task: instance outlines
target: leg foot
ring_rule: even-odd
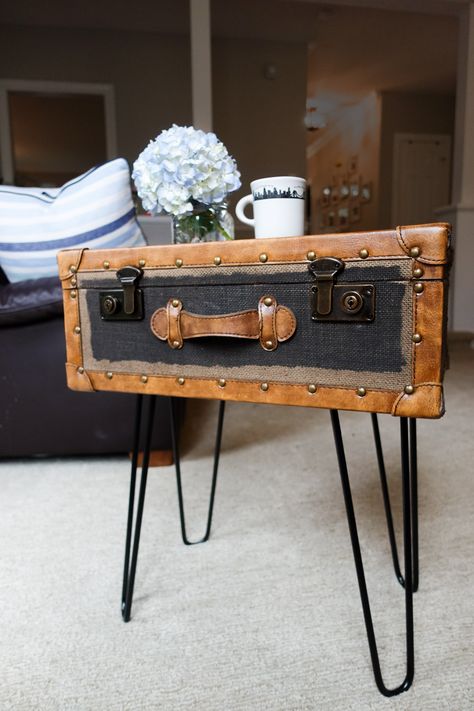
[[[413,614],[413,585],[412,574],[413,570],[412,551],[412,509],[410,478],[410,454],[407,418],[400,418],[401,442],[403,509],[404,552],[405,584],[406,672],[405,678],[399,686],[388,689],[384,683],[381,670],[370,606],[355,516],[338,412],[333,410],[330,412],[348,522],[365,623],[374,675],[377,687],[383,695],[389,697],[397,695],[409,689],[413,681],[414,673],[414,637]]]
[[[209,539],[211,530],[220,454],[223,425],[225,410],[225,401],[220,401],[214,453],[214,461],[206,529],[204,535],[199,539],[192,541],[187,536],[181,473],[178,429],[177,422],[176,404],[174,398],[170,398],[171,427],[173,454],[175,463],[180,522],[182,539],[185,545],[193,545],[205,542]]]
[[[137,466],[139,453],[143,403],[143,396],[138,394],[134,436],[134,443],[132,457],[131,475],[125,553],[122,598],[122,616],[125,623],[130,620],[141,530],[149,464],[150,450],[156,399],[154,395],[148,398],[148,411],[145,424],[145,437],[139,494],[135,518],[135,526],[133,526]],[[133,547],[131,552],[132,536],[133,538]]]

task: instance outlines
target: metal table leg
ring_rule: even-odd
[[[149,464],[151,439],[155,410],[156,396],[147,396],[148,404],[148,412],[143,417],[143,396],[138,394],[135,420],[127,524],[122,595],[122,616],[125,623],[130,620],[140,540]],[[182,540],[187,546],[207,541],[210,537],[216,488],[224,418],[225,408],[225,402],[220,402],[215,446],[213,471],[206,529],[203,537],[195,541],[190,541],[187,537],[181,475],[179,444],[179,433],[176,403],[174,398],[170,398],[170,417],[172,444],[175,465]],[[142,429],[145,433],[138,502],[135,513],[135,495],[139,453],[141,444]]]
[[[349,528],[365,623],[374,675],[378,689],[384,696],[391,697],[409,689],[413,681],[414,673],[414,635],[413,612],[413,554],[414,544],[412,520],[415,509],[412,500],[413,485],[410,479],[410,465],[413,466],[416,443],[413,439],[414,427],[411,428],[412,439],[409,441],[407,418],[400,418],[403,507],[404,571],[406,646],[406,676],[399,686],[390,689],[385,686],[382,676],[364,570],[350,485],[338,411],[332,410],[330,412]]]

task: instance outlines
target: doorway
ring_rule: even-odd
[[[451,137],[447,135],[405,134],[394,134],[394,166],[392,196],[392,224],[418,224],[436,221],[435,209],[449,204],[450,196],[451,164]]]
[[[2,183],[20,186],[56,187],[97,165],[116,156],[116,147],[113,87],[109,85],[7,80],[0,81],[0,126]]]

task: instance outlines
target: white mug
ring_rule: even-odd
[[[236,215],[240,221],[254,227],[256,238],[301,236],[304,234],[305,198],[306,182],[304,178],[289,176],[279,176],[259,179],[252,181],[251,186],[252,193],[242,198],[236,205]],[[244,213],[244,209],[249,203],[253,203],[254,218],[248,218]]]

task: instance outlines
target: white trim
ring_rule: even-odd
[[[207,131],[212,131],[213,122],[212,99],[212,72],[210,0],[190,0],[191,55],[192,95],[192,114],[194,127]]]
[[[98,94],[104,96],[104,106],[106,141],[106,154],[109,161],[117,156],[117,142],[115,104],[115,92],[112,84],[65,82],[34,80],[0,79],[0,135],[1,171],[4,184],[12,184],[14,179],[13,157],[12,152],[10,118],[8,106],[8,91],[35,93],[78,94]]]

